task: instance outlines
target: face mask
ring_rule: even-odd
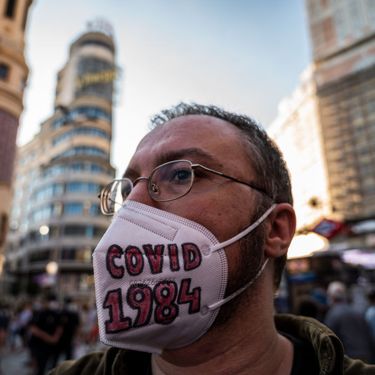
[[[94,274],[100,338],[103,343],[111,346],[155,353],[160,353],[164,349],[175,349],[191,344],[204,334],[214,322],[220,306],[237,296],[256,280],[265,268],[266,261],[253,279],[230,296],[223,298],[227,285],[228,269],[224,248],[245,236],[257,227],[271,212],[275,205],[271,206],[257,221],[240,233],[227,241],[220,243],[208,229],[197,223],[179,216],[133,201],[127,201],[118,212],[93,253]]]

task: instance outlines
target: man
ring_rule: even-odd
[[[371,329],[366,320],[364,314],[356,310],[348,301],[348,295],[346,287],[342,282],[336,281],[330,283],[327,290],[327,294],[330,306],[325,318],[325,323],[340,339],[343,344],[345,352],[354,358],[359,358],[369,363],[374,363],[375,349],[373,338],[371,333]]]
[[[113,347],[103,354],[92,354],[77,361],[63,364],[52,374],[255,374],[259,375],[314,374],[375,374],[375,368],[344,358],[341,343],[327,328],[312,320],[289,316],[274,317],[273,296],[279,284],[288,248],[295,231],[295,220],[288,172],[279,151],[263,130],[247,117],[226,112],[216,107],[181,104],[170,110],[164,111],[153,119],[154,128],[141,141],[122,179],[112,182],[100,195],[102,211],[108,215],[118,209],[111,225],[93,253],[99,326],[101,340]]]
[[[44,296],[42,302],[42,308],[39,310],[34,312],[30,324],[29,334],[30,332],[29,346],[32,360],[36,375],[44,375],[46,370],[49,366],[49,362],[52,361],[56,353],[57,348],[57,344],[63,332],[63,327],[61,323],[60,318],[58,302],[54,294],[49,294]]]
[[[62,333],[58,341],[56,346],[56,350],[54,360],[54,368],[59,360],[62,354],[64,359],[73,359],[74,341],[80,325],[80,320],[78,310],[76,306],[71,297],[65,297],[63,306],[60,312],[60,323],[62,327]]]

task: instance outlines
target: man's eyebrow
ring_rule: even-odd
[[[185,159],[189,160],[193,162],[201,162],[203,163],[208,161],[211,164],[215,164],[211,167],[217,167],[222,165],[216,160],[216,158],[209,153],[199,148],[192,147],[178,150],[169,151],[160,155],[160,156],[156,158],[154,168],[162,164],[175,160]],[[125,178],[135,179],[139,176],[139,172],[135,169],[128,167],[124,173],[122,177]]]
[[[214,156],[207,152],[199,148],[191,147],[193,148],[187,148],[179,150],[175,150],[164,153],[157,159],[157,164],[159,165],[170,161],[184,159],[191,160],[192,162],[197,161],[206,162],[204,161],[214,162],[218,163]]]

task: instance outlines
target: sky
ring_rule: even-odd
[[[90,0],[34,0],[30,10],[27,28],[25,56],[30,69],[28,84],[24,98],[25,109],[21,118],[18,140],[19,146],[27,143],[39,131],[41,123],[52,115],[57,73],[67,61],[70,44],[86,30],[89,22],[99,18],[104,19],[113,26],[116,49],[116,64],[122,70],[116,85],[113,128],[112,163],[117,168],[117,176],[122,174],[139,141],[147,132],[150,117],[161,110],[183,101],[218,105],[228,110],[245,113],[258,121],[266,128],[276,118],[278,105],[282,98],[291,94],[298,84],[300,75],[311,60],[310,46],[304,0]]]

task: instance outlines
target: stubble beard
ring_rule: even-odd
[[[240,254],[238,262],[236,266],[236,272],[228,279],[228,283],[225,294],[225,297],[229,296],[241,288],[253,279],[255,279],[257,274],[263,265],[264,261],[264,247],[265,239],[264,226],[261,224],[251,233],[240,240]],[[252,303],[256,296],[257,290],[256,285],[258,280],[255,280],[248,288],[232,300],[222,306],[216,319],[211,328],[217,328],[226,324],[245,307]]]

